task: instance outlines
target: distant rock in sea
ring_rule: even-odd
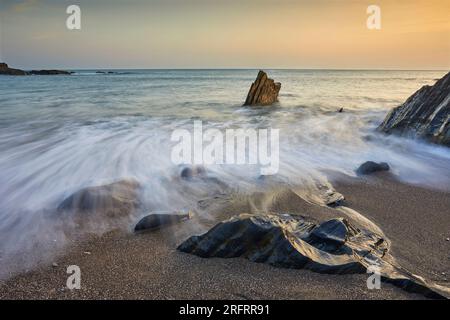
[[[267,74],[264,71],[260,70],[255,81],[252,84],[248,93],[244,106],[251,105],[270,105],[277,101],[278,101],[278,95],[281,88],[281,83],[276,82],[272,79],[268,78]]]
[[[72,72],[60,70],[33,70],[29,72],[29,74],[34,75],[68,75],[72,74]]]
[[[22,75],[22,76],[27,75],[69,75],[73,73],[74,72],[59,70],[38,70],[26,71],[18,69],[9,68],[9,66],[5,63],[0,63],[0,75],[11,75],[15,76]]]
[[[431,86],[424,86],[407,99],[404,104],[390,111],[390,112],[378,129],[383,132],[421,138],[425,140],[450,147],[450,72]]]
[[[0,75],[27,75],[28,73],[22,70],[10,68],[9,67],[6,63],[0,63]]]

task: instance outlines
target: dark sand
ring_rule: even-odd
[[[366,286],[367,275],[336,275],[320,274],[305,270],[281,269],[240,259],[205,259],[176,251],[176,246],[193,233],[200,232],[195,219],[180,225],[152,233],[134,234],[128,231],[117,231],[83,241],[72,243],[66,254],[54,260],[58,265],[42,266],[33,271],[16,276],[0,284],[0,299],[7,299],[422,299],[422,296],[408,293],[389,284],[382,283],[380,290],[369,290]],[[403,184],[383,175],[365,180],[343,177],[335,184],[336,190],[346,195],[346,205],[360,212],[377,223],[392,242],[394,253],[401,265],[413,272],[446,286],[450,285],[442,273],[449,274],[449,257],[450,242],[445,240],[450,234],[450,193],[436,191]],[[288,210],[294,206],[298,211],[307,210],[309,214],[316,214],[321,219],[328,214],[329,208],[309,207],[302,202],[287,198],[279,197],[271,202],[270,209]],[[81,269],[81,289],[70,291],[65,287],[67,278],[66,269],[67,265],[78,265]],[[234,210],[232,206],[220,214],[220,219],[225,218]],[[249,212],[258,203],[249,202],[247,206]],[[207,227],[215,224],[214,219],[206,222]]]

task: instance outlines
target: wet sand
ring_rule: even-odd
[[[126,231],[116,231],[82,241],[73,242],[66,253],[54,260],[58,266],[46,265],[29,272],[18,275],[0,284],[0,299],[7,299],[423,299],[421,295],[411,294],[389,284],[382,283],[380,290],[368,290],[366,284],[367,274],[339,275],[320,274],[305,270],[282,269],[241,259],[223,259],[215,258],[205,259],[176,251],[177,245],[192,234],[201,232],[195,219],[157,232],[136,234]],[[450,193],[422,188],[401,183],[385,175],[379,175],[366,179],[343,177],[333,182],[336,189],[346,196],[345,205],[360,212],[378,224],[392,242],[393,253],[402,266],[415,273],[446,286],[450,285],[447,279],[450,262],[449,256],[450,242],[446,241],[450,234],[450,222],[448,209],[450,205]],[[328,213],[328,208],[310,207],[303,202],[281,197],[273,202],[270,209],[287,210],[295,207],[298,212],[307,211],[321,219]],[[66,289],[67,265],[78,265],[81,269],[81,290],[70,290]],[[232,212],[243,206],[232,206],[217,215],[217,221],[239,212]],[[203,227],[209,227],[217,223],[214,219],[204,222]],[[247,204],[250,212],[254,204]]]

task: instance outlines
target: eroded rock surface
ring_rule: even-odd
[[[178,250],[205,258],[210,257],[230,258],[242,257],[254,262],[267,263],[277,267],[308,269],[316,272],[338,274],[365,273],[368,268],[376,267],[384,281],[389,282],[411,292],[419,293],[431,298],[444,298],[449,296],[448,289],[427,282],[423,279],[406,271],[396,264],[395,260],[389,253],[389,242],[377,234],[357,227],[345,219],[341,218],[332,219],[318,224],[303,217],[284,214],[241,214],[218,224],[206,233],[199,236],[192,236],[179,246]]]
[[[450,71],[433,86],[424,86],[416,92],[402,105],[392,110],[385,119],[378,129],[386,133],[394,133],[402,135],[422,138],[432,142],[444,145],[450,147]]]
[[[278,95],[281,88],[281,83],[276,82],[272,79],[268,78],[267,74],[264,71],[260,70],[255,81],[251,86],[244,104],[245,106],[250,105],[270,105],[277,101],[278,101]]]

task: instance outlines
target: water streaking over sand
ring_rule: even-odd
[[[205,128],[280,128],[280,170],[277,178],[309,190],[320,181],[326,185],[330,171],[354,175],[354,169],[365,160],[386,161],[391,165],[392,171],[400,180],[439,189],[448,188],[450,177],[450,153],[447,149],[399,138],[382,136],[374,131],[389,109],[400,104],[422,85],[432,84],[446,72],[404,71],[310,71],[268,70],[271,76],[282,83],[280,102],[273,107],[250,109],[241,106],[257,70],[132,71],[124,70],[114,74],[97,74],[93,71],[81,71],[71,76],[46,77],[36,76],[23,78],[0,77],[0,118],[0,265],[6,265],[12,256],[22,252],[23,268],[43,258],[66,241],[65,233],[57,231],[61,222],[52,213],[63,199],[83,187],[99,185],[124,178],[134,178],[144,186],[142,197],[145,210],[177,210],[190,208],[199,200],[196,192],[186,192],[178,178],[180,169],[170,161],[171,148],[170,135],[177,128],[192,129],[194,120],[202,120]],[[255,166],[223,166],[208,166],[208,171],[223,183],[238,191],[255,191],[260,170]],[[199,184],[199,193],[210,187]],[[343,106],[344,113],[335,112]]]

